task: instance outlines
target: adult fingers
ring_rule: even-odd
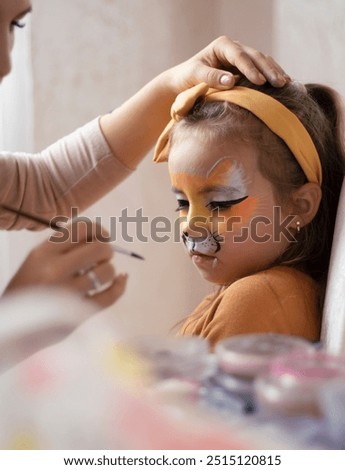
[[[101,290],[104,287],[112,285],[116,276],[115,268],[112,263],[108,262],[104,262],[97,265],[84,272],[75,275],[73,279],[70,288],[77,290],[83,295],[91,295],[93,291]]]
[[[284,85],[292,79],[290,77],[283,69],[271,56],[267,55],[248,47],[244,48],[250,56],[252,61],[255,66],[270,83],[274,86],[279,87]]]
[[[71,281],[77,274],[84,273],[92,267],[106,261],[110,261],[113,256],[113,251],[110,244],[96,241],[79,244],[71,244],[71,250],[60,253],[50,252],[43,247],[38,247],[31,255],[31,266],[38,266],[33,274],[38,275],[40,283],[51,284],[64,284]]]
[[[128,278],[128,274],[120,274],[115,277],[112,284],[103,291],[99,293],[94,294],[91,298],[101,309],[105,308],[111,305],[117,301],[123,294],[126,288]]]
[[[103,243],[95,240],[95,241],[74,246],[70,251],[64,253],[57,262],[61,262],[61,267],[67,276],[85,272],[89,270],[92,266],[98,265],[106,261],[110,261],[113,257],[114,254],[111,245],[107,243]]]
[[[275,86],[282,86],[289,80],[288,76],[278,64],[270,57],[265,55],[251,47],[243,45],[237,41],[232,40],[226,36],[222,36],[214,41],[196,56],[205,64],[212,67],[224,67],[230,69],[230,71],[236,73],[236,70],[240,72],[255,84],[263,84],[267,79]],[[218,79],[221,85],[222,76],[217,74]],[[232,83],[230,76],[229,81]]]

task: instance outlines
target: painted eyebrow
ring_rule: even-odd
[[[207,194],[213,192],[230,193],[241,192],[237,189],[239,188],[225,186],[219,185],[216,185],[212,186],[207,186],[201,189],[200,188],[199,194]],[[184,192],[173,186],[172,188],[172,192],[176,194],[180,193],[184,194]]]

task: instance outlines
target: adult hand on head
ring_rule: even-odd
[[[221,36],[212,42],[206,47],[190,59],[179,65],[167,71],[177,92],[182,91],[200,82],[206,82],[209,86],[220,89],[228,89],[233,87],[236,82],[236,75],[240,73],[247,77],[252,82],[259,85],[268,81],[273,85],[279,87],[283,86],[291,80],[281,67],[275,62],[273,58],[262,53],[248,46],[246,46],[225,36]]]
[[[112,263],[113,253],[111,244],[104,242],[104,229],[96,224],[89,225],[74,223],[38,246],[31,251],[22,265],[10,282],[5,291],[4,295],[8,295],[19,289],[38,287],[46,287],[50,288],[57,287],[66,289],[80,297],[85,301],[89,299],[95,306],[94,311],[111,305],[122,295],[126,287],[127,275],[121,274],[117,275]],[[103,241],[97,236],[102,233]]]
[[[291,80],[272,58],[227,37],[223,36],[211,42],[208,46],[186,61],[163,72],[152,80],[130,99],[111,113],[104,116],[99,121],[104,135],[114,155],[128,167],[135,169],[146,154],[150,150],[170,119],[170,108],[178,94],[202,82],[206,82],[209,86],[222,90],[232,88],[236,82],[236,74],[241,73],[254,83],[260,85],[267,81],[276,86],[283,86]]]

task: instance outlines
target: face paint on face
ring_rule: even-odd
[[[273,209],[276,204],[273,186],[261,173],[258,167],[258,152],[253,144],[227,139],[219,142],[210,140],[199,133],[184,134],[172,142],[169,158],[169,169],[173,190],[176,195],[180,216],[184,219],[181,223],[182,240],[193,262],[205,279],[218,284],[228,285],[235,280],[264,268],[276,259],[286,247],[285,241],[277,242],[271,238],[274,230],[273,219]],[[252,223],[258,220],[257,231],[258,238],[252,237]]]
[[[222,231],[219,226],[220,219],[219,210],[225,211],[246,200],[248,196],[240,196],[246,193],[243,170],[238,163],[225,157],[216,162],[211,169],[207,171],[206,177],[197,176],[193,176],[186,179],[184,174],[182,177],[186,183],[192,185],[197,178],[199,186],[203,192],[208,188],[211,193],[217,193],[216,201],[211,200],[206,206],[209,212],[213,212],[210,218],[212,228],[208,227],[203,229],[198,237],[190,235],[188,229],[182,233],[182,239],[189,253],[199,253],[205,255],[210,256],[218,252],[221,248],[221,243],[223,239],[220,233]],[[214,214],[215,211],[219,214],[216,218]],[[215,223],[213,223],[213,219],[216,219]]]
[[[187,215],[187,223],[183,230],[183,240],[189,252],[196,252],[207,255],[216,254],[221,248],[222,234],[228,227],[229,218],[234,207],[239,206],[247,199],[245,178],[243,169],[237,161],[226,157],[222,157],[206,170],[205,175],[185,173],[170,174],[174,190],[176,193],[180,211],[182,216]]]
[[[205,238],[199,237],[198,238],[189,236],[187,232],[183,232],[181,237],[189,253],[193,254],[197,253],[210,256],[218,252],[221,248],[221,237],[215,234],[208,234]]]

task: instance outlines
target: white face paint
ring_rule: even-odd
[[[227,191],[232,196],[230,197],[241,198],[247,195],[246,180],[243,167],[238,161],[226,156],[218,160],[207,173],[207,179],[211,179],[213,177],[222,177],[225,179],[225,183]],[[229,197],[226,193],[224,197]],[[229,171],[230,167],[232,169]]]
[[[183,233],[182,235],[182,239],[189,253],[192,254],[196,253],[205,255],[210,256],[218,252],[221,248],[221,244],[217,240],[217,236],[210,234],[204,238],[195,238]]]

